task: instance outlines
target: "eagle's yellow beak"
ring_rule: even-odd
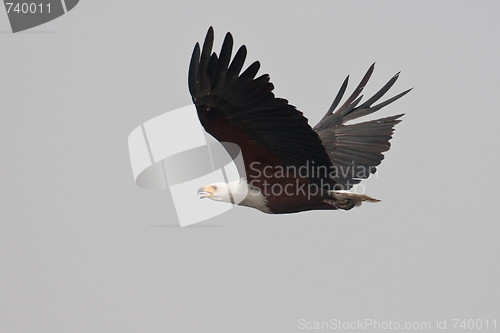
[[[198,193],[200,199],[209,197],[213,196],[216,190],[216,187],[212,186],[205,186],[199,188]]]

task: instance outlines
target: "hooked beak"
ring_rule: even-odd
[[[198,194],[200,199],[201,199],[213,196],[214,193],[212,189],[208,186],[203,186],[205,187],[200,187],[198,190]]]

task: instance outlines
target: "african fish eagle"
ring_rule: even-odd
[[[214,32],[210,26],[201,50],[196,42],[189,66],[188,85],[200,121],[205,130],[220,142],[230,142],[239,146],[243,157],[246,177],[232,182],[214,184],[201,187],[198,191],[200,198],[231,202],[237,194],[245,193],[244,198],[237,204],[254,208],[267,213],[290,213],[311,210],[351,209],[364,201],[375,202],[380,201],[367,195],[348,191],[354,186],[374,173],[384,157],[382,153],[388,150],[395,125],[400,122],[403,114],[352,124],[345,124],[350,121],[370,114],[393,102],[408,93],[410,89],[373,106],[393,85],[398,78],[399,72],[394,76],[373,96],[360,104],[362,97],[361,93],[373,72],[373,63],[350,97],[337,109],[347,87],[349,76],[345,79],[331,106],[317,125],[311,128],[303,114],[285,99],[275,97],[269,75],[265,74],[255,78],[261,64],[256,60],[241,73],[247,53],[245,45],[241,46],[231,60],[233,41],[232,35],[227,32],[219,55],[212,51]]]

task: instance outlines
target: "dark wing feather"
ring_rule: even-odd
[[[198,43],[194,48],[188,73],[189,87],[193,102],[196,106],[199,118],[205,130],[221,142],[231,142],[240,146],[244,158],[247,177],[251,177],[250,164],[257,161],[261,166],[270,165],[294,166],[313,165],[331,166],[331,162],[317,133],[312,130],[303,114],[284,99],[276,98],[272,92],[274,88],[267,73],[255,78],[260,66],[259,62],[254,62],[240,75],[247,53],[245,46],[240,47],[231,63],[233,39],[230,33],[226,34],[219,57],[212,52],[213,38],[213,30],[210,26],[201,53]]]
[[[374,70],[374,64],[372,64],[360,83],[351,95],[339,109],[335,110],[347,88],[348,78],[343,82],[340,90],[326,114],[314,128],[320,137],[327,152],[337,172],[336,183],[344,189],[348,190],[354,185],[367,178],[376,171],[376,167],[380,164],[384,157],[383,153],[390,148],[390,140],[394,131],[394,126],[401,121],[402,114],[375,120],[349,125],[345,125],[346,122],[372,113],[402,97],[412,89],[407,90],[377,105],[372,105],[377,101],[392,87],[398,78],[399,72],[394,76],[374,95],[359,106],[362,96],[360,95]]]

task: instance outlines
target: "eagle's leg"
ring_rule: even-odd
[[[366,201],[369,202],[377,202],[381,201],[364,194],[359,194],[346,191],[328,191],[328,198],[324,198],[324,202],[338,209],[349,210],[356,206],[360,206],[362,202]]]
[[[329,199],[324,199],[324,202],[332,206],[333,208],[338,209],[349,210],[355,207],[356,205],[355,201],[350,199],[335,200]]]

